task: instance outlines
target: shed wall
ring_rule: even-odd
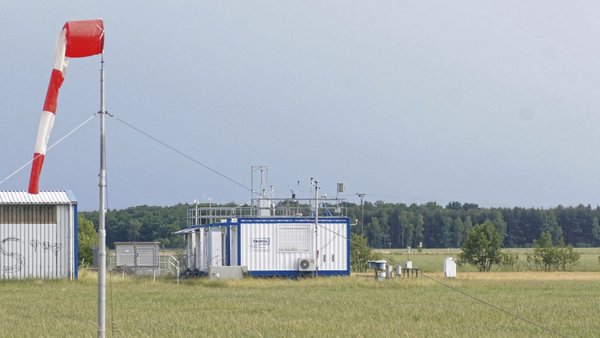
[[[0,279],[42,278],[75,278],[77,265],[76,244],[76,205],[60,205],[40,204],[36,205],[24,204],[0,205]]]

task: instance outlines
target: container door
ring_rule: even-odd
[[[211,229],[208,233],[209,237],[208,242],[208,253],[209,257],[208,258],[209,266],[222,266],[223,262],[222,255],[223,257],[222,238],[222,234],[220,229]]]

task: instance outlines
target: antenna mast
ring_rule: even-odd
[[[104,60],[102,53],[101,57],[100,80],[100,146],[100,161],[99,184],[99,219],[98,242],[98,338],[104,338],[106,335],[106,238],[105,225],[106,203],[106,160],[105,137],[105,117],[106,113],[105,108],[104,73]]]

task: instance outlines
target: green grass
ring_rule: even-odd
[[[449,249],[423,249],[420,253],[416,250],[411,250],[410,259],[413,263],[413,267],[422,269],[426,272],[442,272],[445,257],[451,256],[458,260],[461,250],[456,248]],[[573,271],[595,271],[600,272],[600,264],[597,257],[600,256],[600,248],[576,248],[575,251],[581,254],[580,262],[573,268]],[[403,264],[410,258],[406,249],[376,249],[375,252],[380,253],[384,258],[394,265]],[[526,264],[527,252],[533,253],[533,249],[521,248],[517,249],[503,249],[506,251],[518,253],[519,255],[518,265],[515,270],[518,271],[530,271]],[[477,268],[468,265],[458,266],[458,272],[472,272],[477,271]],[[492,266],[492,271],[503,271],[503,267],[496,266]]]
[[[177,286],[172,279],[160,279],[152,284],[152,279],[112,276],[107,289],[107,336],[147,337],[166,336],[243,336],[248,337],[333,336],[466,337],[491,336],[516,337],[549,336],[549,332],[478,302],[427,278],[379,282],[360,276],[295,280],[275,279],[248,279],[228,282],[201,280],[186,280]],[[461,273],[457,279],[447,280],[439,273],[426,275],[565,336],[596,336],[600,330],[600,321],[596,320],[600,302],[600,273],[527,273]],[[84,271],[79,281],[0,281],[0,337],[33,336],[83,337],[96,335],[97,297],[96,274]]]

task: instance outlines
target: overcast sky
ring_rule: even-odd
[[[1,1],[0,6],[0,84],[1,144],[0,181],[32,158],[37,127],[53,62],[55,41],[65,21],[103,18],[105,26],[106,103],[108,112],[245,186],[250,186],[250,166],[269,165],[269,180],[278,196],[286,197],[292,188],[301,196],[308,196],[310,177],[318,178],[324,194],[335,196],[336,181],[346,183],[345,198],[358,203],[357,192],[366,193],[366,200],[412,203],[460,201],[489,206],[553,207],[557,205],[598,204],[600,200],[600,4],[596,1],[256,1]],[[110,209],[139,205],[170,205],[211,198],[216,202],[248,202],[251,193],[111,118],[107,120],[108,164],[108,205]],[[99,134],[97,117],[47,153],[40,181],[40,190],[73,190],[83,210],[98,209]],[[99,110],[99,56],[71,60],[59,98],[56,119],[50,145]],[[0,190],[27,190],[30,166],[0,185]]]

